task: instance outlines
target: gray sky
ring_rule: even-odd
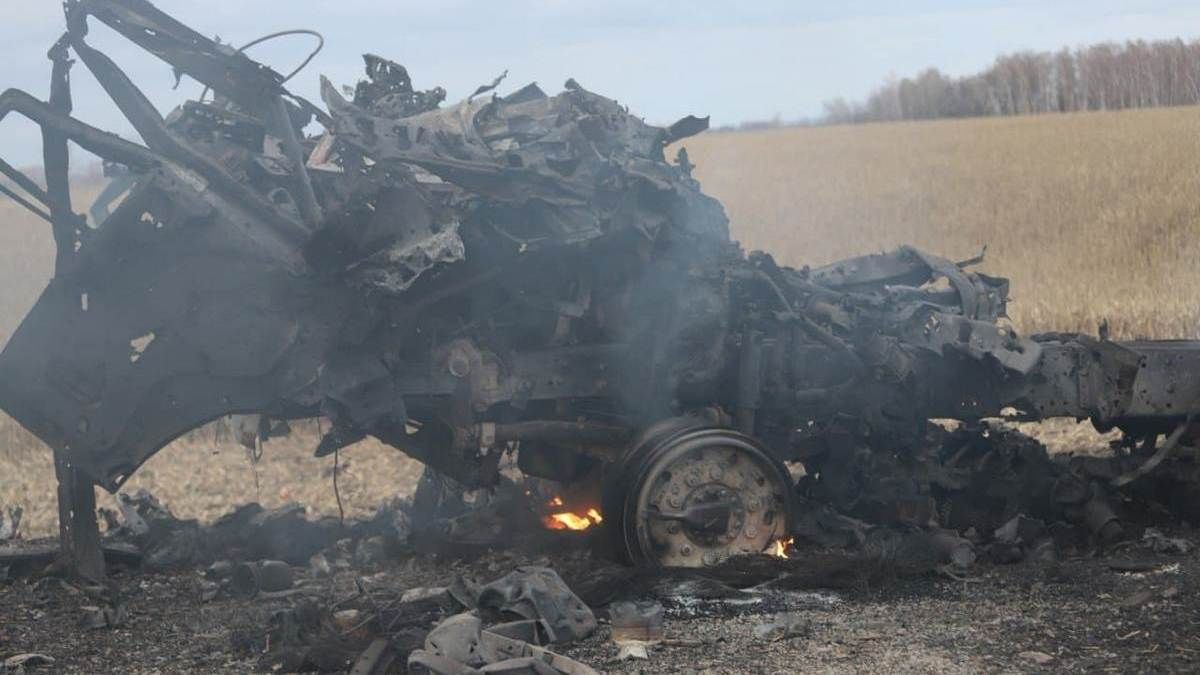
[[[712,114],[714,126],[779,117],[793,119],[820,114],[822,102],[835,97],[862,98],[889,74],[909,75],[931,64],[958,76],[985,68],[999,53],[1025,49],[1043,50],[1109,40],[1200,36],[1200,3],[1181,0],[934,1],[849,0],[845,2],[666,0],[158,0],[157,5],[204,33],[237,44],[278,29],[313,27],[327,35],[327,49],[290,86],[316,102],[318,74],[326,74],[337,83],[352,84],[360,77],[362,51],[375,52],[407,65],[418,87],[444,86],[454,101],[508,68],[505,91],[535,80],[553,92],[570,76],[595,91],[618,99],[652,122],[667,123],[686,114]],[[44,98],[49,65],[43,54],[63,28],[59,0],[0,0],[0,88],[16,86]],[[111,54],[164,110],[199,92],[199,86],[187,80],[174,92],[170,70],[150,56],[136,51],[106,29],[92,29],[92,46],[112,47]],[[126,135],[129,130],[80,64],[74,72],[77,114],[87,121]],[[32,126],[9,118],[0,125],[0,153],[18,165],[39,163],[40,145]],[[305,38],[294,38],[255,50],[252,55],[287,73],[309,48]]]

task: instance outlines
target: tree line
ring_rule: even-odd
[[[931,67],[914,77],[890,78],[864,101],[853,102],[840,98],[825,103],[825,123],[848,123],[1012,115],[1190,105],[1200,103],[1200,40],[1175,39],[1149,42],[1141,40],[1118,43],[1103,43],[1071,50],[1064,48],[1056,52],[1024,52],[1002,55],[984,72],[964,77],[950,77]]]

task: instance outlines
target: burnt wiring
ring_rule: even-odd
[[[345,525],[344,509],[338,482],[338,475],[340,471],[340,449],[334,450],[334,464],[332,481],[335,498],[338,507],[339,517],[339,524]]]
[[[298,35],[306,35],[317,38],[317,43],[315,47],[302,62],[281,80],[279,84],[285,84],[305,69],[325,47],[325,37],[320,33],[311,29],[290,29],[272,33],[262,36],[244,44],[236,50],[236,54],[243,54],[246,50],[269,41],[283,37]],[[211,88],[206,85],[199,97],[199,101],[204,101]]]
[[[339,515],[339,523],[344,524],[345,518],[343,502],[340,493],[338,474],[340,473],[340,448],[334,449],[334,464],[332,474],[332,485]],[[318,417],[316,421],[318,433],[318,438],[323,438],[325,434],[322,422],[322,418]]]

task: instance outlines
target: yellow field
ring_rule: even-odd
[[[988,258],[981,270],[1013,279],[1012,319],[1021,331],[1071,330],[1095,333],[1099,322],[1107,317],[1115,336],[1197,337],[1200,315],[1200,108],[775,130],[749,134],[711,134],[686,143],[705,189],[725,201],[737,235],[747,247],[772,251],[781,262],[796,265],[825,263],[839,258],[911,243],[959,260],[971,257],[987,244]]]
[[[1200,337],[1200,108],[800,129],[703,135],[686,143],[704,189],[726,203],[736,235],[747,248],[771,250],[782,264],[814,264],[909,243],[961,260],[989,246],[983,271],[1013,278],[1012,318],[1020,331],[1069,330],[1092,332],[1107,318],[1115,337]],[[251,468],[240,449],[218,445],[203,433],[156,456],[130,485],[150,488],[180,515],[208,518],[249,499],[272,505],[296,499],[323,513],[335,513],[328,461],[308,459],[310,448],[298,441],[271,444],[258,468]],[[50,275],[52,251],[48,227],[0,201],[0,342],[4,342]],[[52,469],[46,452],[10,423],[0,423],[0,505],[18,503],[26,506],[28,530],[43,534],[54,530]],[[396,490],[409,490],[417,467],[379,444],[362,444],[342,456],[351,463],[341,482],[347,512],[362,515]],[[1062,450],[1097,441],[1072,425],[1056,425],[1044,436]]]

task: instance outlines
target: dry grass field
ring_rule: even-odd
[[[1071,330],[1095,333],[1100,320],[1108,318],[1115,337],[1196,337],[1200,317],[1200,108],[773,130],[749,134],[710,134],[687,144],[705,189],[723,200],[744,246],[772,251],[781,262],[796,265],[825,263],[839,258],[910,243],[961,260],[989,246],[984,271],[1013,279],[1012,318],[1020,331]]]
[[[709,134],[686,142],[704,189],[726,203],[736,235],[746,247],[769,250],[787,265],[815,264],[910,243],[956,258],[968,258],[989,246],[984,271],[1013,278],[1012,320],[1021,331],[1066,330],[1093,332],[1107,318],[1116,337],[1200,337],[1200,109],[1159,109],[1142,111]],[[242,450],[201,433],[158,454],[131,482],[129,488],[148,487],[181,516],[209,518],[252,498],[271,506],[295,499],[322,513],[336,513],[329,460],[314,460],[302,439],[269,444],[262,462],[251,467]],[[4,342],[49,277],[52,251],[48,227],[0,199],[0,345]],[[0,420],[0,503],[25,506],[27,534],[47,534],[54,530],[53,473],[47,452],[15,425]],[[365,514],[390,494],[408,489],[418,468],[394,452],[369,442],[346,451],[340,485],[348,514]],[[1044,437],[1061,449],[1097,441],[1085,431],[1067,423],[1047,429]]]

